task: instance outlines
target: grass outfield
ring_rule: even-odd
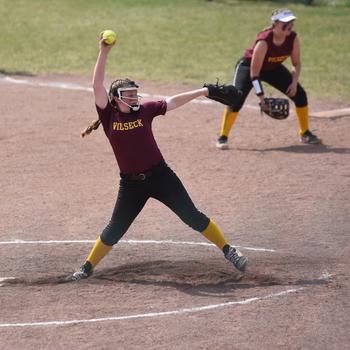
[[[234,64],[252,42],[257,32],[269,24],[269,16],[273,9],[285,5],[279,2],[179,0],[49,0],[0,0],[0,13],[2,20],[0,24],[0,71],[7,73],[24,72],[35,74],[48,73],[92,74],[98,49],[97,36],[104,29],[114,29],[118,36],[118,46],[112,50],[106,73],[113,76],[128,76],[138,79],[197,84],[201,84],[205,81],[214,81],[218,76],[222,82],[231,81]],[[303,67],[301,81],[309,93],[315,97],[346,100],[350,99],[350,8],[346,6],[319,6],[305,6],[301,4],[287,4],[298,16],[296,27],[301,41]]]

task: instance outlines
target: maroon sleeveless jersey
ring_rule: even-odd
[[[165,114],[167,109],[167,105],[166,101],[154,101],[141,104],[139,111],[128,113],[122,113],[113,108],[109,102],[105,108],[101,109],[96,105],[97,112],[101,121],[106,135],[111,145],[121,172],[126,173],[134,173],[148,170],[160,162],[163,158],[161,153],[154,138],[152,130],[152,122],[154,117]]]
[[[266,41],[268,48],[264,60],[262,67],[262,70],[273,70],[284,61],[291,55],[295,38],[297,34],[293,31],[286,38],[282,45],[276,46],[273,42],[273,33],[272,28],[267,29],[267,30],[260,32],[257,36],[254,44],[250,48],[245,51],[244,57],[251,61],[253,53],[255,47],[258,42],[262,40]]]

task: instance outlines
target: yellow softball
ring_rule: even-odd
[[[111,45],[115,43],[116,41],[116,33],[114,31],[110,30],[106,30],[104,31],[103,32],[102,37],[105,43],[109,45]]]

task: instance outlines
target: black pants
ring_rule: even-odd
[[[233,85],[240,89],[243,93],[240,99],[234,105],[230,106],[231,111],[238,112],[242,107],[249,93],[253,86],[251,81],[250,74],[250,61],[243,58],[237,62],[233,79]],[[283,93],[286,94],[287,89],[292,82],[292,75],[286,67],[281,64],[276,69],[269,71],[265,71],[263,69],[260,73],[260,79],[266,82]],[[304,107],[308,104],[306,92],[298,82],[296,94],[291,98],[297,107]]]
[[[121,239],[142,209],[149,198],[151,197],[156,199],[168,206],[173,212],[179,216],[182,221],[195,230],[201,232],[205,230],[208,226],[210,219],[196,208],[179,178],[177,176],[163,160],[151,170],[151,174],[144,180],[129,180],[126,178],[121,178],[118,196],[112,216],[111,220],[102,233],[100,237],[103,243],[107,245],[114,245]]]

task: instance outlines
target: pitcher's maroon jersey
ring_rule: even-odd
[[[137,112],[125,113],[118,111],[108,102],[106,109],[100,109],[97,105],[96,107],[98,114],[103,126],[106,135],[110,142],[120,169],[124,173],[134,173],[148,170],[160,162],[163,158],[161,153],[154,138],[152,130],[152,122],[154,117],[165,114],[167,107],[166,101],[158,101],[154,102],[148,102],[141,104],[140,108]]]

